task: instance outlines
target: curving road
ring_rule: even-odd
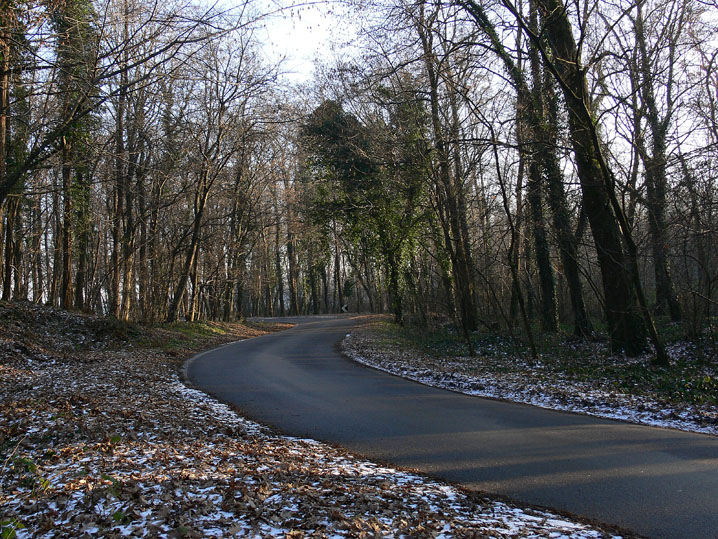
[[[227,345],[192,358],[186,366],[187,377],[197,387],[235,406],[250,418],[293,435],[336,443],[370,458],[412,468],[481,491],[502,495],[527,503],[549,507],[631,529],[640,534],[658,538],[718,538],[718,438],[642,426],[467,396],[429,387],[366,368],[340,356],[337,350],[338,341],[358,322],[350,317],[306,317],[285,320],[298,323],[293,329]]]

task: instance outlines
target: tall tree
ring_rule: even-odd
[[[676,111],[678,59],[681,50],[680,43],[690,16],[690,2],[685,0],[675,0],[668,2],[660,2],[647,22],[654,27],[650,33],[646,26],[646,19],[644,15],[644,2],[637,2],[634,26],[638,55],[638,72],[640,76],[640,94],[647,123],[650,140],[650,149],[646,148],[643,137],[639,137],[639,151],[645,167],[646,199],[653,257],[656,292],[656,312],[662,314],[667,311],[673,321],[681,320],[681,311],[669,266],[668,239],[666,218],[667,164],[667,136]],[[649,39],[653,33],[660,33],[656,39]],[[657,86],[663,87],[660,95]],[[658,102],[662,94],[663,102]]]
[[[427,3],[420,2],[414,21],[416,31],[419,37],[423,54],[422,58],[428,82],[428,89],[432,130],[432,140],[437,163],[436,178],[436,192],[440,209],[441,221],[444,225],[444,234],[456,284],[456,300],[459,306],[459,320],[472,355],[473,353],[469,332],[476,330],[478,326],[475,308],[475,294],[470,246],[467,241],[466,234],[462,233],[462,223],[466,217],[466,209],[462,193],[463,187],[463,179],[451,174],[451,158],[447,141],[451,131],[446,129],[441,117],[441,81],[440,63],[436,54],[434,40],[435,35],[433,27],[439,14],[439,7],[432,8],[427,12]]]
[[[534,191],[530,204],[540,211],[541,197],[540,186],[544,181],[547,189],[547,200],[552,216],[553,227],[557,238],[562,265],[568,286],[574,321],[574,331],[575,335],[588,336],[593,330],[586,309],[578,262],[578,251],[577,240],[572,230],[558,152],[558,100],[555,95],[553,81],[542,75],[537,47],[531,44],[530,65],[530,82],[525,70],[512,57],[482,5],[471,0],[458,0],[459,4],[469,13],[476,24],[485,33],[494,52],[502,62],[517,93],[518,123],[525,126],[527,141],[520,146],[529,150],[525,159],[532,163],[533,167],[541,169],[532,171],[534,179],[530,184],[530,190]],[[547,259],[545,233],[538,232],[535,242],[543,260],[538,266],[544,268],[542,275],[544,327],[552,327],[555,322],[555,299],[552,292],[553,277],[547,265]],[[529,6],[532,11],[530,23],[534,29],[537,25],[537,10],[534,2]],[[534,223],[541,218],[540,213],[534,216]]]
[[[91,117],[87,115],[73,119],[74,108],[78,102],[90,103],[97,90],[94,83],[98,57],[98,35],[95,24],[96,17],[92,2],[88,0],[69,0],[59,5],[52,18],[57,36],[57,51],[58,87],[61,103],[58,123],[68,125],[59,141],[60,149],[63,203],[62,246],[62,276],[60,292],[60,301],[63,308],[74,307],[73,270],[73,236],[75,219],[73,198],[81,198],[78,207],[82,210],[87,207],[85,200],[89,195],[87,191],[88,159]]]
[[[657,361],[665,363],[667,358],[646,303],[641,284],[637,258],[637,249],[626,219],[615,192],[614,179],[604,155],[579,48],[574,37],[571,21],[564,5],[557,0],[538,0],[543,20],[543,36],[533,32],[511,1],[502,1],[541,52],[546,64],[562,89],[569,115],[569,127],[579,179],[581,183],[585,209],[592,231],[602,276],[606,315],[613,351],[624,351],[629,355],[637,355],[645,349],[647,325],[657,352]],[[545,46],[544,36],[550,48],[550,53]]]

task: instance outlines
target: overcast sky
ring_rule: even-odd
[[[291,82],[304,82],[311,79],[316,58],[328,60],[341,48],[341,44],[351,40],[356,31],[345,9],[336,3],[322,2],[301,5],[296,2],[281,0],[275,2],[263,0],[266,12],[278,10],[279,5],[286,7],[279,14],[267,18],[258,36],[265,44],[266,53],[271,60],[277,60],[284,56],[283,70],[287,79]]]

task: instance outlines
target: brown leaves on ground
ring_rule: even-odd
[[[546,537],[560,535],[571,537],[601,537],[603,532],[542,512],[518,509],[493,500],[472,500],[448,486],[367,462],[316,442],[274,435],[179,381],[177,373],[181,363],[162,350],[138,347],[122,348],[83,346],[80,351],[68,352],[68,342],[91,338],[91,330],[70,327],[75,315],[62,316],[62,323],[55,324],[47,313],[43,313],[42,331],[26,329],[12,321],[0,330],[0,525],[4,537],[65,537],[291,537]],[[30,344],[22,338],[31,332],[39,336],[45,331],[55,333]],[[234,341],[244,330],[238,325],[235,333],[222,338]],[[24,323],[34,315],[32,311],[15,317]],[[207,338],[205,345],[218,345],[222,339]],[[62,333],[67,330],[76,336],[68,340]],[[247,328],[245,336],[258,330]]]

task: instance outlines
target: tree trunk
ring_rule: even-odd
[[[288,269],[288,283],[290,300],[289,315],[299,315],[298,280],[297,275],[298,273],[295,240],[295,234],[289,230],[287,232],[287,247]]]
[[[190,275],[190,286],[192,292],[189,301],[186,317],[188,321],[193,322],[198,320],[198,307],[200,299],[199,286],[199,279],[198,264],[200,256],[199,250],[194,258]]]
[[[317,289],[318,285],[317,280],[317,275],[318,271],[316,266],[312,264],[309,270],[309,281],[311,297],[312,309],[312,314],[318,315],[320,311],[319,294]]]
[[[646,174],[647,196],[646,203],[654,266],[656,293],[656,313],[661,314],[669,313],[672,321],[677,322],[681,320],[681,310],[669,268],[667,227],[665,220],[666,194],[666,174],[665,141],[663,136],[654,137],[653,156],[646,161]]]
[[[147,206],[144,167],[142,173],[138,174],[137,183],[137,197],[138,213],[141,217],[139,231],[138,274],[139,310],[139,317],[141,321],[149,321],[148,305],[150,301],[150,294],[148,250]]]
[[[399,281],[399,272],[398,261],[395,253],[391,252],[388,257],[389,288],[390,294],[390,300],[394,317],[394,321],[397,323],[403,323],[403,311],[402,298]]]
[[[14,220],[15,222],[15,228],[14,235],[16,239],[13,248],[13,265],[14,269],[13,288],[13,300],[23,301],[27,300],[27,287],[28,277],[23,270],[23,226],[22,213],[23,205],[19,199]]]
[[[540,148],[542,140],[536,137],[536,127],[540,126],[539,122],[526,122],[530,125],[521,126],[523,122],[519,121],[519,132],[527,131],[532,134],[533,141],[519,140],[520,147],[530,152],[527,191],[535,254],[541,290],[541,326],[545,332],[556,332],[558,328],[558,317],[555,279],[550,257],[550,248],[545,225],[541,154]],[[545,119],[542,100],[541,66],[538,52],[535,46],[529,44],[529,59],[533,88],[532,95],[520,91],[517,101],[519,111],[518,118],[528,118]],[[533,4],[530,8],[530,24],[535,30],[538,26],[538,14]],[[533,107],[533,111],[527,110]]]
[[[166,318],[167,322],[177,322],[179,308],[186,293],[187,283],[189,279],[191,270],[195,263],[195,260],[198,255],[203,216],[209,190],[207,184],[206,171],[202,175],[195,198],[194,209],[195,209],[193,225],[190,243],[180,277],[173,294]]]
[[[664,117],[660,118],[654,90],[654,81],[650,69],[650,60],[647,46],[641,5],[637,4],[636,37],[640,54],[641,96],[647,110],[646,115],[652,139],[651,156],[642,151],[646,177],[647,196],[646,203],[654,264],[656,295],[656,312],[664,315],[667,309],[673,322],[681,320],[681,311],[669,267],[667,227],[665,217],[667,182],[666,138],[673,102],[668,102],[668,111]],[[667,83],[672,85],[672,79]]]
[[[436,60],[434,55],[431,29],[426,27],[427,21],[424,15],[424,3],[421,3],[421,17],[417,24],[417,29],[422,45],[424,56],[424,64],[429,80],[430,111],[434,142],[438,163],[438,181],[437,190],[443,191],[443,201],[446,211],[446,219],[442,224],[447,225],[449,230],[445,234],[447,241],[447,251],[449,252],[453,268],[459,312],[460,323],[465,335],[477,329],[477,319],[474,307],[474,295],[470,255],[462,233],[461,220],[465,218],[465,207],[460,207],[458,199],[458,191],[461,187],[459,178],[452,179],[449,153],[444,135],[439,108],[439,75],[436,70]]]
[[[579,56],[568,17],[558,0],[539,0],[544,12],[544,27],[551,44],[555,58],[553,66],[561,84],[569,113],[569,127],[580,182],[583,194],[584,206],[592,230],[602,277],[607,320],[612,351],[617,352],[623,351],[630,356],[635,356],[646,349],[646,329],[642,319],[635,279],[635,255],[624,251],[621,231],[615,206],[615,193],[610,192],[605,173],[600,162],[603,158],[595,144],[595,127],[592,116],[587,83],[583,69],[576,61]]]
[[[278,203],[279,205],[277,194],[275,188],[274,199],[275,238],[275,271],[277,275],[278,294],[279,306],[279,316],[285,316],[284,287],[283,270],[281,260],[281,221]],[[291,274],[289,278],[290,296],[290,304],[293,293],[291,279]],[[290,315],[293,314],[291,306],[290,307]]]
[[[338,313],[341,312],[341,308],[343,300],[343,292],[341,270],[341,259],[339,241],[336,225],[336,222],[333,222],[334,242],[335,251],[334,252],[334,269],[335,291],[336,302],[334,306],[334,312]]]
[[[522,269],[522,259],[520,256],[520,239],[522,235],[523,225],[523,210],[524,206],[523,197],[523,180],[525,176],[526,160],[525,152],[520,152],[519,159],[515,192],[516,196],[516,212],[513,224],[516,243],[515,247],[511,251],[512,255],[509,263],[516,268],[516,273],[520,276]],[[520,280],[511,278],[511,296],[509,306],[509,328],[514,327],[516,320],[520,315],[519,308],[519,298],[522,293],[521,289]]]
[[[7,177],[7,147],[8,121],[9,95],[10,69],[10,41],[11,37],[10,32],[11,23],[10,19],[11,15],[9,4],[5,4],[4,7],[0,7],[0,187],[5,184]],[[5,201],[4,195],[0,200],[0,209]]]
[[[16,221],[19,209],[19,196],[11,196],[6,199],[6,212],[4,253],[3,285],[2,290],[2,300],[7,301],[11,300],[13,276],[13,269],[16,273],[19,270],[14,265],[15,244],[17,240],[15,236]]]
[[[288,267],[288,283],[290,304],[289,309],[289,315],[299,315],[298,285],[298,267],[296,249],[296,241],[293,227],[296,223],[294,217],[293,208],[286,206],[287,226],[286,243]],[[286,178],[284,184],[286,193],[292,188]]]
[[[543,95],[546,96],[547,108],[546,121],[542,124],[546,127],[540,133],[547,138],[542,145],[544,153],[542,160],[544,167],[548,192],[548,202],[551,210],[554,229],[556,233],[564,275],[568,286],[573,315],[574,327],[573,333],[578,336],[587,337],[593,333],[593,327],[585,307],[583,289],[578,261],[578,241],[572,232],[563,181],[564,180],[556,153],[557,145],[558,105],[554,92],[552,81],[546,80],[543,85]]]
[[[50,292],[48,298],[48,305],[57,306],[57,299],[60,277],[62,260],[61,256],[62,228],[61,212],[59,210],[60,205],[59,196],[60,188],[59,188],[57,175],[53,174],[52,208],[54,208],[53,239],[52,251],[53,255],[52,270],[52,277],[50,285]]]
[[[42,249],[41,249],[43,232],[42,227],[41,197],[37,197],[33,203],[32,208],[32,232],[33,236],[31,249],[32,253],[33,294],[32,299],[34,303],[41,303],[43,296],[43,292],[44,280]]]
[[[73,304],[72,271],[72,231],[73,227],[72,202],[72,148],[70,142],[63,138],[63,146],[61,154],[62,158],[62,186],[63,200],[62,223],[62,275],[60,293],[60,304],[63,309],[67,309],[71,308]]]
[[[328,281],[327,268],[322,264],[321,271],[321,276],[323,292],[324,308],[325,313],[330,313],[329,306],[329,293],[328,288],[329,286]]]

